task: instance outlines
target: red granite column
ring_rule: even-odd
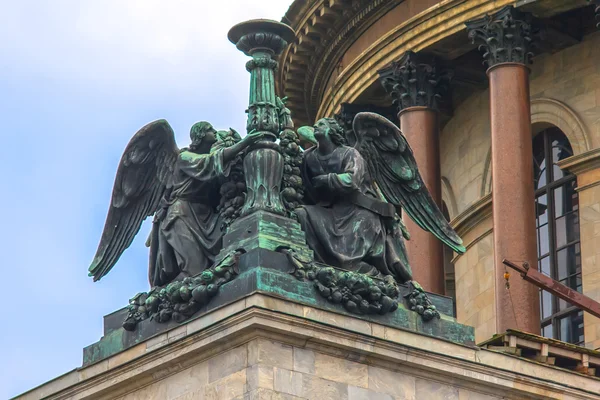
[[[445,93],[449,75],[438,71],[434,57],[408,52],[397,62],[380,72],[383,85],[392,96],[399,111],[400,126],[412,149],[421,175],[434,200],[441,209],[441,177],[439,147],[439,126],[438,121],[439,107],[438,103]],[[443,244],[432,234],[422,229],[409,218],[403,218],[411,237],[406,245],[414,279],[428,291],[441,294],[445,294],[445,282],[443,256]]]
[[[413,150],[418,167],[425,184],[437,205],[441,208],[441,173],[440,166],[438,116],[436,111],[426,107],[415,106],[404,109],[399,114],[400,126]],[[443,256],[443,244],[429,232],[423,230],[409,218],[404,218],[407,228],[411,235],[411,239],[406,244],[409,258],[413,272],[414,279],[422,285],[426,290],[434,293],[445,294],[445,282]]]
[[[496,306],[496,330],[503,333],[506,329],[517,329],[536,334],[540,332],[539,300],[538,289],[514,274],[510,282],[510,290],[505,285],[503,259],[519,262],[528,262],[532,268],[537,268],[537,251],[534,203],[533,162],[529,88],[529,70],[526,64],[530,62],[530,15],[522,13],[511,7],[507,7],[496,14],[467,24],[469,35],[474,41],[480,41],[486,52],[484,56],[489,67],[492,162],[492,187]]]

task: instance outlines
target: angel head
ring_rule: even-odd
[[[196,152],[200,151],[204,149],[208,150],[216,141],[216,134],[217,132],[210,123],[205,121],[201,121],[196,123],[191,127],[190,134],[191,143],[189,147],[192,151]]]
[[[314,126],[314,138],[318,141],[325,140],[330,140],[333,144],[338,146],[346,144],[346,140],[344,134],[344,130],[338,123],[334,118],[322,118],[318,120]]]

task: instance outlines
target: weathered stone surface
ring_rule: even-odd
[[[184,394],[173,399],[174,400],[202,400],[205,398],[204,393],[204,389],[198,389]]]
[[[225,377],[206,386],[204,400],[229,400],[244,394],[246,386],[246,370],[242,370]]]
[[[301,397],[309,399],[330,400],[348,400],[348,388],[346,384],[335,382],[328,380],[322,379],[316,376],[305,374],[304,373],[302,382],[303,386],[302,396]]]
[[[298,372],[292,371],[282,368],[274,368],[274,385],[273,387],[275,391],[293,395],[296,396],[302,396],[304,388],[303,387],[303,374]]]
[[[267,366],[258,365],[254,365],[247,368],[246,373],[247,379],[248,391],[253,391],[260,388],[263,389],[273,389],[274,385],[274,374],[273,367]]]
[[[248,359],[247,353],[248,353],[246,345],[235,348],[208,360],[209,382],[213,382],[228,376],[238,371],[245,369],[247,365]]]
[[[434,399],[455,400],[459,400],[458,393],[458,388],[449,385],[427,380],[423,379],[416,379],[415,385],[416,389],[416,399]]]
[[[248,365],[252,366],[253,365],[258,364],[266,366],[271,366],[283,368],[290,370],[293,368],[293,349],[291,346],[267,340],[260,339],[250,342],[248,345]]]
[[[375,392],[370,390],[359,387],[353,386],[348,386],[348,399],[351,400],[394,400],[394,398],[388,394],[380,393]]]
[[[243,396],[233,399],[236,400],[306,400],[303,398],[291,395],[285,393],[277,392],[267,389],[260,388],[260,389],[255,390],[247,393]]]
[[[398,398],[409,400],[415,400],[419,399],[415,395],[415,378],[404,374],[372,366],[368,366],[368,389],[375,392],[388,394]]]
[[[464,389],[460,388],[459,391],[459,400],[500,400],[504,397],[488,395],[471,391]]]
[[[293,352],[293,370],[304,373],[315,374],[315,353],[311,350],[294,347]]]
[[[320,353],[316,353],[315,358],[315,375],[325,379],[365,388],[368,386],[368,368],[366,365],[356,362]]]
[[[136,356],[137,349],[131,349],[95,364],[71,372],[17,398],[23,400],[70,398],[100,398],[124,400],[250,399],[287,400],[312,399],[388,399],[419,400],[423,399],[496,400],[503,397],[518,398],[595,399],[600,391],[600,382],[583,375],[476,347],[460,345],[415,332],[389,327],[374,330],[369,334],[347,330],[343,318],[356,318],[342,315],[339,326],[278,311],[284,299],[274,299],[270,303],[274,310],[252,307],[199,331],[190,332],[185,338],[163,344],[160,348]],[[129,359],[128,351],[136,357],[119,365],[118,360]],[[261,304],[257,299],[250,304]],[[244,348],[248,361],[244,361]],[[165,339],[170,332],[163,332]],[[165,340],[159,337],[157,343]]]

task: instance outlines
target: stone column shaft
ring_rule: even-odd
[[[529,51],[531,27],[528,21],[528,15],[519,12],[510,6],[496,14],[468,23],[469,35],[474,41],[480,41],[485,52],[484,57],[489,67],[492,162],[492,190],[494,245],[496,316],[496,330],[500,333],[510,329],[517,329],[536,334],[540,333],[539,298],[537,287],[512,274],[509,290],[505,286],[503,258],[517,263],[526,262],[533,268],[537,268],[537,250],[534,205],[533,159],[529,89],[529,70],[526,64],[530,62],[531,55]]]
[[[400,60],[380,72],[382,84],[392,96],[399,112],[400,126],[412,149],[421,175],[427,188],[438,206],[441,210],[441,176],[439,150],[439,104],[445,94],[450,76],[447,71],[439,72],[435,58],[408,51]],[[423,230],[408,218],[403,218],[412,237],[406,244],[414,279],[428,291],[445,295],[445,282],[443,256],[443,244],[431,233]]]
[[[441,210],[441,174],[439,146],[438,112],[429,108],[416,106],[404,109],[399,114],[400,125],[409,143],[413,149],[415,158],[422,178],[433,199]],[[428,290],[435,293],[445,294],[445,280],[443,250],[443,244],[429,232],[423,230],[408,217],[403,219],[412,238],[407,243],[407,249],[415,280],[420,283]]]

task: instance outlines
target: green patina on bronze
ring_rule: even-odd
[[[422,228],[432,233],[459,254],[465,251],[461,240],[441,214],[422,181],[411,149],[399,128],[379,114],[359,112],[344,130],[334,118],[322,118],[312,127],[300,127],[296,133],[286,99],[275,94],[276,57],[294,38],[294,31],[285,24],[267,20],[252,20],[234,26],[227,37],[251,59],[245,66],[251,74],[246,137],[242,138],[234,129],[218,130],[204,120],[190,127],[190,145],[180,150],[175,143],[173,130],[164,119],[144,126],[129,142],[118,169],[109,213],[98,251],[89,271],[96,281],[108,272],[131,243],[145,217],[153,216],[153,228],[147,243],[150,248],[149,278],[151,289],[131,299],[122,326],[130,332],[119,346],[114,327],[110,328],[102,345],[90,350],[92,359],[156,333],[160,324],[171,326],[248,294],[248,288],[316,307],[382,319],[398,327],[418,330],[423,321],[445,321],[440,314],[452,308],[431,299],[413,278],[404,242],[411,238],[397,212],[401,208]]]
[[[426,322],[416,313],[407,309],[401,302],[395,312],[382,315],[365,314],[359,316],[315,294],[314,283],[297,279],[287,272],[261,266],[257,266],[247,271],[242,272],[233,280],[223,285],[218,296],[205,306],[202,312],[183,322],[184,324],[223,306],[257,293],[284,299],[319,310],[355,317],[368,322],[372,322],[386,326],[425,334],[456,343],[467,345],[474,345],[474,328],[457,323],[451,315],[441,314],[441,318]],[[173,321],[161,325],[149,320],[140,321],[137,331],[128,331],[121,327],[107,333],[100,341],[85,348],[83,367],[87,366],[123,351],[155,335],[169,330],[178,325]],[[452,310],[452,299],[441,296],[429,295],[439,310]],[[303,317],[326,324],[328,320],[321,320],[309,314]],[[401,286],[401,295],[408,293],[409,289]]]
[[[264,139],[256,144],[254,148],[244,157],[244,168],[247,192],[241,215],[244,216],[260,210],[268,211],[280,215],[285,215],[286,210],[281,198],[281,188],[284,166],[284,157],[275,142],[283,130],[293,128],[289,114],[289,110],[285,112],[284,102],[276,96],[274,72],[278,64],[274,58],[281,52],[294,37],[294,31],[288,26],[278,22],[266,20],[251,20],[236,25],[229,31],[228,38],[240,50],[253,58],[245,66],[251,74],[249,104],[247,111],[248,116],[246,128],[248,132],[256,131],[264,134]]]

